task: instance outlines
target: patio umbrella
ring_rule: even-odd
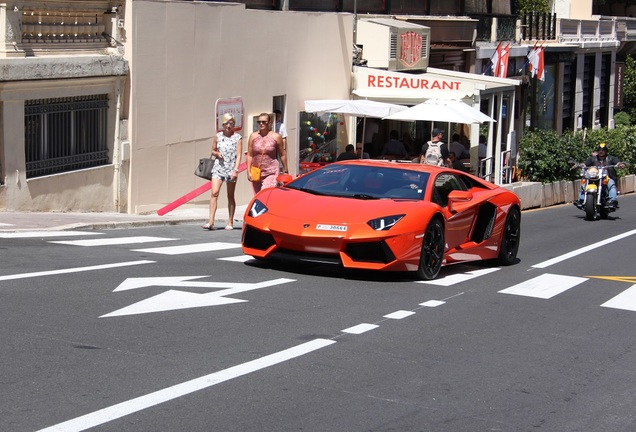
[[[352,100],[344,99],[346,100],[309,100],[305,101],[305,112],[326,112],[344,114],[360,117],[382,118],[388,116],[406,109],[408,107],[401,105],[393,104],[364,99]]]
[[[470,124],[488,122],[495,122],[495,120],[480,111],[461,101],[454,100],[429,99],[424,102],[396,113],[383,117],[383,119],[391,120],[412,121],[418,120],[423,121]]]
[[[345,99],[341,100],[309,100],[305,101],[305,112],[323,112],[350,115],[363,118],[363,125],[362,136],[365,137],[366,117],[377,118],[383,118],[400,112],[407,109],[406,106],[363,99]],[[364,147],[361,153],[361,158],[364,151]]]

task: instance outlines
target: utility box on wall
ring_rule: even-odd
[[[430,46],[430,28],[400,20],[388,18],[364,18],[358,20],[357,27],[356,43],[363,49],[362,59],[367,61],[367,67],[382,68],[395,71],[425,71],[428,66]]]

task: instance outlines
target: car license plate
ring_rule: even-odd
[[[326,224],[318,224],[316,228],[317,230],[336,231],[343,232],[347,231],[347,226],[334,225]]]

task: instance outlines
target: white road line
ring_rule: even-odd
[[[423,303],[418,304],[421,306],[430,307],[436,307],[445,304],[445,301],[431,300]]]
[[[535,268],[545,268],[571,258],[605,245],[630,236],[636,234],[636,229],[631,231],[612,237],[576,250],[540,263],[536,264],[531,267]]]
[[[6,227],[10,226],[14,226],[14,224],[2,223],[0,223],[0,226]]]
[[[239,243],[232,243],[214,242],[212,243],[207,243],[187,245],[155,248],[141,249],[132,250],[138,252],[154,253],[168,255],[175,255],[223,250],[242,247]]]
[[[144,264],[155,263],[155,261],[143,260],[135,261],[116,263],[91,266],[84,267],[80,267],[47,271],[0,276],[0,281],[7,280],[23,279],[28,278],[55,275],[72,273],[106,269],[114,268]]]
[[[548,299],[588,280],[587,278],[575,277],[551,274],[544,274],[498,292],[502,293],[539,298],[544,299]]]
[[[109,238],[82,240],[56,241],[48,241],[52,243],[79,246],[86,246],[90,247],[95,246],[105,246],[129,244],[146,243],[164,241],[173,241],[178,239],[147,236],[133,236],[129,237]]]
[[[632,311],[636,311],[636,285],[632,285],[632,286],[618,295],[601,305],[603,307]]]
[[[218,260],[221,260],[235,262],[245,262],[253,259],[253,257],[249,255],[239,255],[241,256],[228,257],[218,258]]]
[[[179,384],[142,396],[67,421],[41,430],[38,432],[79,432],[143,410],[224,382],[307,354],[335,343],[335,340],[323,339],[317,339],[243,364],[242,364]]]
[[[393,319],[402,319],[410,316],[415,314],[415,312],[410,311],[400,310],[387,315],[383,316],[384,318]]]
[[[363,323],[343,330],[340,330],[344,333],[355,334],[361,334],[374,329],[378,328],[380,326],[373,324]]]
[[[468,272],[449,275],[444,277],[428,281],[415,281],[418,283],[441,286],[451,286],[455,284],[467,281],[477,277],[491,273],[500,270],[500,268],[487,268]]]
[[[22,232],[0,233],[0,238],[38,238],[61,237],[81,236],[92,235],[103,235],[103,233],[97,232],[69,231],[24,231]]]

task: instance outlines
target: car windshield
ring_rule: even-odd
[[[360,199],[401,199],[422,200],[426,184],[429,178],[428,173],[401,168],[398,164],[394,167],[384,167],[360,165],[341,164],[336,165],[330,165],[311,172],[289,183],[286,187],[318,195],[345,197]]]

